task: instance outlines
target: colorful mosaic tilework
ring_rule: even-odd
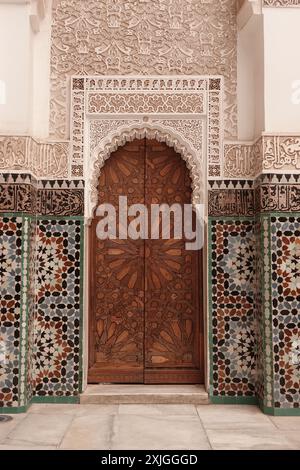
[[[20,361],[21,312],[22,292],[22,237],[23,221],[21,217],[3,216],[0,219],[0,282],[1,286],[0,295],[0,407],[17,407],[19,403]]]
[[[264,307],[262,291],[264,269],[263,262],[264,264],[264,259],[262,255],[263,251],[262,240],[261,233],[262,235],[262,222],[259,216],[255,221],[254,231],[255,233],[255,240],[256,244],[255,249],[256,257],[255,255],[254,271],[255,275],[254,304],[255,305],[254,312],[254,321],[256,337],[256,394],[260,402],[263,403],[264,399],[265,390],[264,386],[265,368],[264,358],[265,354],[264,347]]]
[[[269,409],[273,408],[273,366],[272,343],[272,309],[271,286],[271,273],[270,240],[270,225],[269,216],[259,214],[256,218],[256,227],[255,231],[256,239],[256,251],[255,274],[256,281],[255,290],[255,311],[257,354],[257,369],[256,392],[260,405]]]
[[[210,236],[211,240],[210,253],[211,277],[210,295],[211,309],[211,339],[212,343],[211,352],[212,374],[211,395],[221,397],[255,397],[255,342],[254,319],[254,275],[253,271],[255,252],[254,222],[250,219],[239,221],[230,219],[226,220],[212,219],[210,223]]]
[[[272,280],[273,326],[274,385],[274,408],[300,408],[300,288],[300,213],[293,215],[286,216],[280,215],[271,215],[271,244]]]
[[[36,264],[36,244],[37,222],[35,217],[33,217],[30,222],[29,231],[29,245],[28,268],[28,272],[27,313],[27,385],[26,389],[27,395],[27,403],[29,403],[33,395],[35,386],[34,381],[34,322],[36,305],[35,290]]]
[[[81,261],[82,221],[66,219],[60,220],[48,220],[40,219],[37,224],[36,289],[35,339],[35,365],[34,369],[35,395],[42,397],[64,397],[77,395],[80,391],[80,346],[82,297],[81,288]]]

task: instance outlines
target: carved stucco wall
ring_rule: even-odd
[[[51,53],[51,105],[50,128],[51,138],[58,139],[68,137],[68,103],[70,76],[77,75],[223,75],[225,82],[225,116],[224,125],[226,138],[236,138],[237,130],[237,112],[236,93],[237,59],[236,4],[235,0],[139,0],[117,0],[53,0],[52,48]]]
[[[263,0],[263,6],[266,7],[300,7],[300,0]]]

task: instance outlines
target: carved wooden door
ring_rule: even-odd
[[[185,239],[175,239],[171,229],[170,239],[162,239],[161,232],[158,239],[136,240],[129,239],[99,240],[96,235],[96,229],[99,219],[96,215],[90,229],[90,309],[89,332],[89,383],[203,383],[203,343],[201,312],[201,252],[185,250]],[[150,221],[150,204],[188,204],[191,200],[191,181],[185,163],[179,155],[165,144],[144,139],[130,142],[112,154],[102,170],[99,182],[99,203],[110,203],[114,205],[118,217],[119,196],[128,196],[128,205],[144,203],[149,210]]]

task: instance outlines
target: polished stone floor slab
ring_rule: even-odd
[[[259,426],[255,428],[250,429],[252,430],[242,428],[237,430],[224,429],[220,430],[216,429],[212,430],[210,429],[206,431],[213,450],[293,450],[293,445],[284,436],[279,433],[272,431],[267,431]]]
[[[7,435],[5,440],[0,444],[11,445],[15,444],[18,446],[22,445],[29,446],[59,446],[73,418],[69,415],[63,413],[59,414],[55,413],[46,415],[42,414],[36,414],[28,413],[28,415]]]
[[[259,408],[249,405],[220,405],[216,406],[212,405],[208,405],[207,407],[198,406],[197,409],[200,419],[206,429],[249,429],[259,427],[270,431],[274,430],[274,425],[268,416],[263,414]]]
[[[203,428],[197,416],[185,415],[176,416],[172,415],[148,415],[141,413],[129,415],[119,414],[116,418],[114,424],[114,431],[111,448],[115,450],[141,450],[145,449],[154,450],[206,450],[210,449],[210,445]]]
[[[223,405],[214,405],[196,406],[192,404],[153,404],[65,405],[34,404],[25,415],[12,415],[13,421],[0,424],[0,450],[52,450],[56,449],[119,450],[137,450],[141,449],[152,450],[206,450],[211,449],[220,450],[224,449],[241,450],[277,450],[285,449],[300,450],[300,417],[270,417],[265,415],[255,406]]]

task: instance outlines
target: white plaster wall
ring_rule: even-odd
[[[298,92],[298,100],[297,104],[292,102],[293,84],[298,81],[298,90],[300,89],[300,8],[265,8],[264,13],[265,55],[265,128],[266,132],[275,133],[300,133],[300,93]]]
[[[263,17],[260,15],[253,15],[250,19],[238,33],[238,78],[237,82],[238,106],[238,139],[244,141],[253,141],[258,137],[264,129],[264,50],[263,27]]]
[[[28,134],[30,130],[30,125],[32,86],[32,77],[31,72],[32,66],[31,37],[30,24],[28,20],[30,5],[26,4],[4,4],[0,3],[0,80],[5,83],[6,93],[5,103],[0,105],[0,134],[18,135]]]
[[[37,1],[19,3],[21,4],[4,3],[0,0],[0,81],[5,84],[6,94],[5,101],[2,105],[0,95],[0,134],[13,135],[30,135],[39,139],[47,139],[49,135],[49,110],[50,88],[50,61],[51,23],[52,1],[45,2],[46,9],[44,18],[38,17]],[[30,21],[30,15],[36,15],[39,32],[33,32]]]
[[[47,139],[49,135],[50,95],[50,63],[51,39],[52,1],[48,0],[45,4],[46,6],[45,17],[40,20],[39,25],[40,31],[37,33],[33,33],[33,41],[32,45],[33,59],[33,81],[32,110],[31,131],[31,135],[38,139]],[[32,13],[36,13],[34,7]]]

